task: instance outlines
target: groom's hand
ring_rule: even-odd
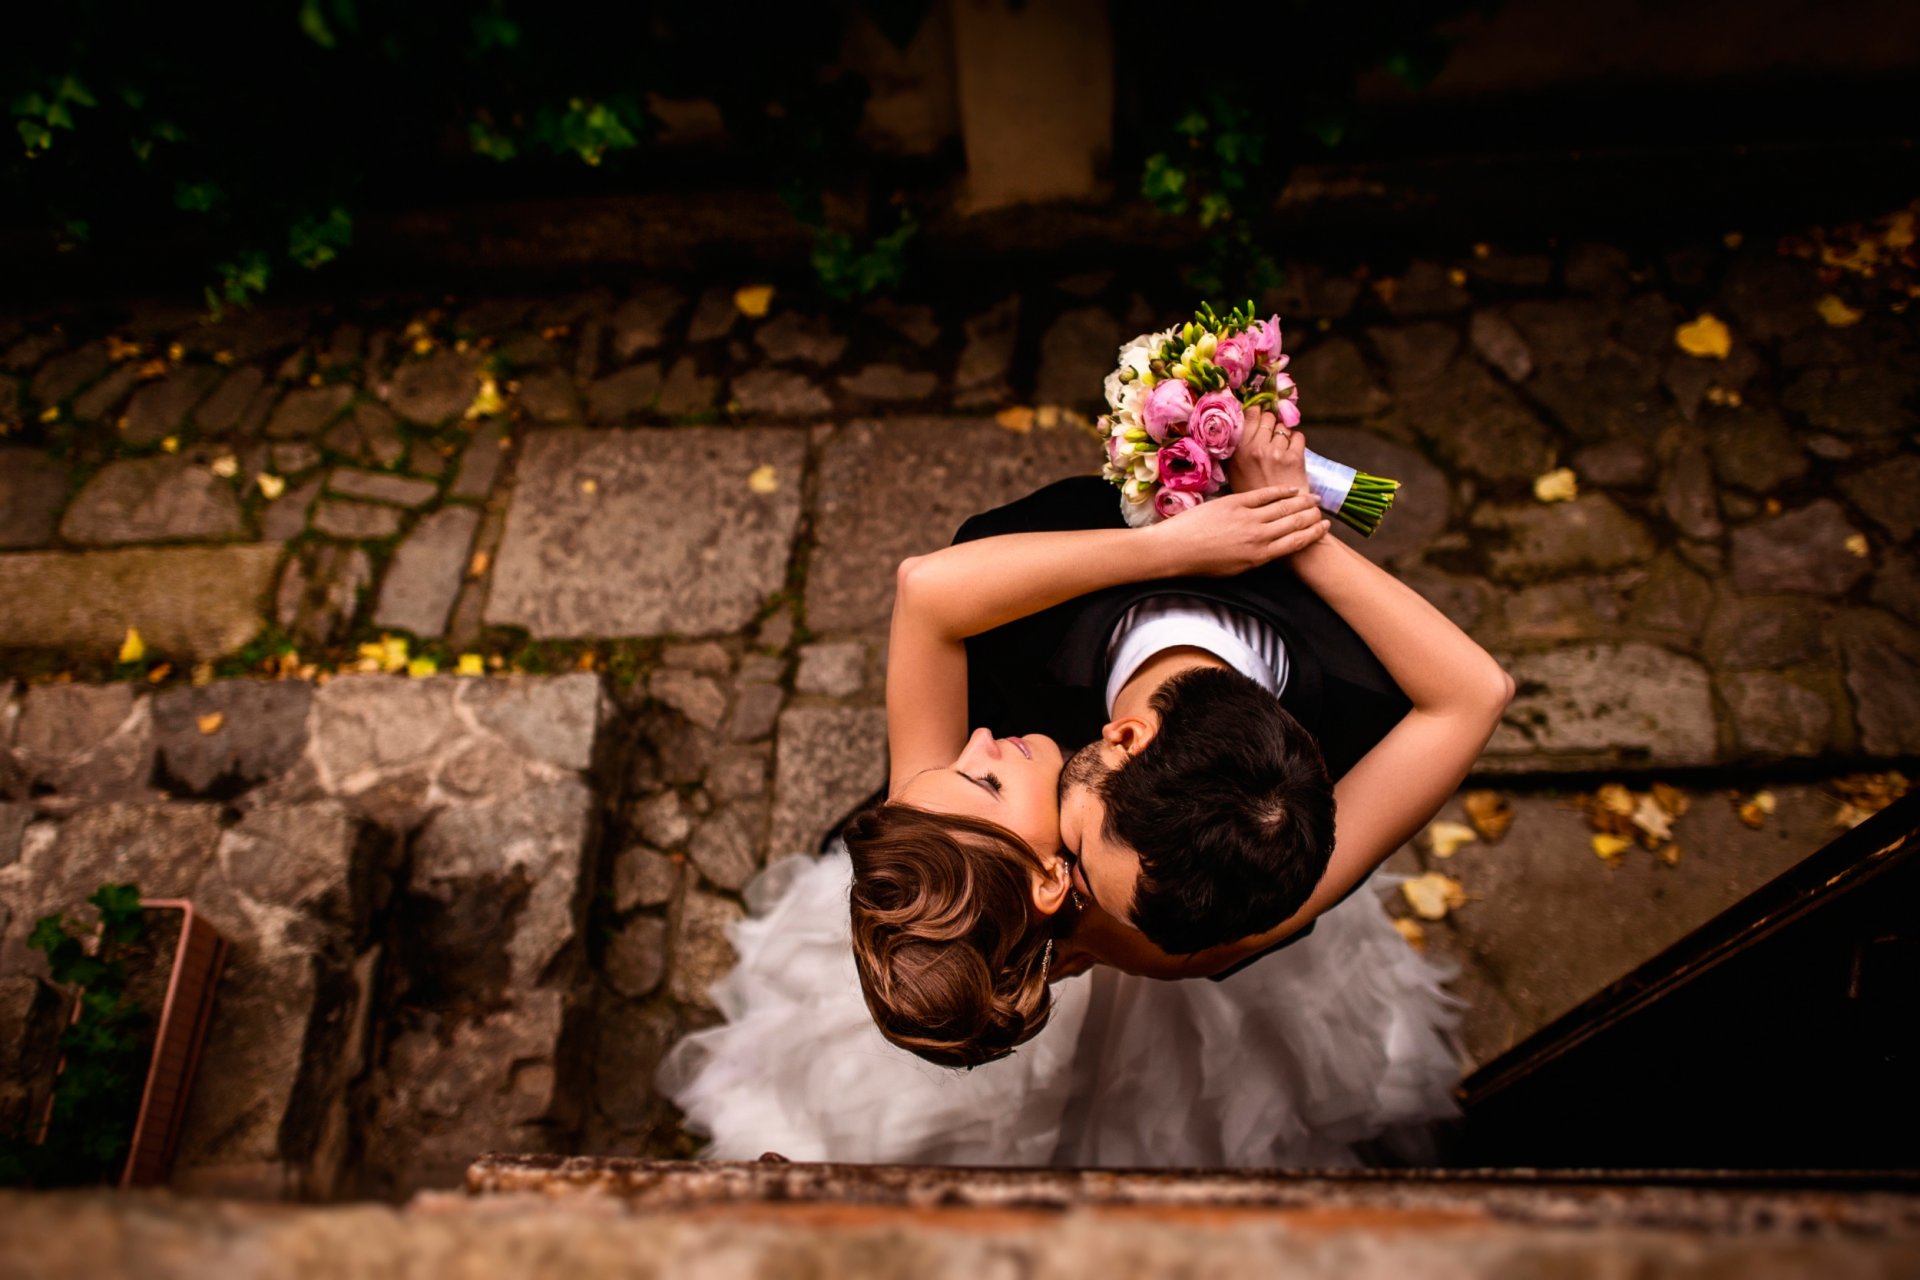
[[[1301,487],[1271,487],[1217,497],[1147,528],[1149,535],[1158,538],[1168,558],[1169,575],[1232,576],[1301,550],[1321,538],[1329,528],[1314,498]]]

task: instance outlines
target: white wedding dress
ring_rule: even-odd
[[[1405,1161],[1429,1159],[1429,1125],[1456,1112],[1450,1095],[1460,1070],[1452,1036],[1460,1003],[1441,988],[1448,972],[1415,952],[1392,926],[1371,887],[1320,918],[1313,934],[1222,981],[1160,982],[1101,969],[1055,984],[1053,1017],[1043,1031],[1009,1057],[966,1072],[931,1065],[886,1042],[876,1029],[858,988],[850,944],[848,855],[839,845],[822,858],[790,857],[771,866],[747,888],[750,916],[732,928],[738,964],[713,992],[726,1023],[684,1038],[663,1062],[657,1083],[686,1114],[689,1130],[710,1138],[709,1158],[752,1159],[773,1151],[795,1160],[1020,1166],[1336,1168],[1361,1164],[1355,1144],[1379,1141]]]

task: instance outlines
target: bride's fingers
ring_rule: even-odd
[[[1319,510],[1318,501],[1311,493],[1301,493],[1279,500],[1263,508],[1261,513],[1270,525],[1311,515]]]

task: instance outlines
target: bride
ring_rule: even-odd
[[[659,1080],[718,1156],[989,1164],[1327,1166],[1356,1163],[1357,1145],[1385,1137],[1417,1145],[1423,1124],[1448,1114],[1455,1069],[1444,974],[1408,948],[1362,883],[1458,787],[1512,694],[1505,672],[1425,601],[1334,539],[1304,489],[1304,436],[1255,419],[1233,461],[1233,494],[1143,529],[1120,528],[1110,487],[1072,480],[969,523],[957,544],[901,566],[888,667],[888,799],[854,817],[826,857],[778,862],[748,890],[751,917],[735,929],[739,965],[715,990],[727,1023],[676,1045]],[[1092,617],[1100,651],[1076,678],[1070,643]],[[1056,731],[1012,736],[1001,723],[1022,713]]]

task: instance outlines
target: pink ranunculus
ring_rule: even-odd
[[[1256,354],[1253,344],[1248,334],[1244,332],[1220,339],[1216,346],[1212,359],[1226,374],[1230,387],[1237,389],[1243,385],[1255,366]]]
[[[1163,487],[1154,495],[1153,504],[1156,514],[1163,519],[1169,518],[1191,508],[1199,506],[1204,500],[1203,496],[1193,492]]]
[[[1279,317],[1275,315],[1264,321],[1255,321],[1246,332],[1251,342],[1257,358],[1265,361],[1280,357],[1282,349],[1282,337]]]
[[[1213,484],[1213,461],[1199,442],[1191,438],[1178,438],[1163,446],[1156,455],[1159,481],[1164,488],[1198,494],[1208,492]]]
[[[1188,426],[1189,436],[1195,440],[1214,458],[1222,459],[1231,457],[1240,444],[1244,427],[1244,410],[1238,399],[1230,391],[1218,391],[1206,394],[1194,405]]]
[[[1184,425],[1193,411],[1194,404],[1191,392],[1184,382],[1176,378],[1166,378],[1153,387],[1149,393],[1143,412],[1143,424],[1149,435],[1157,442],[1165,442],[1170,428]]]

